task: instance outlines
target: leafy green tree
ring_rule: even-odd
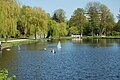
[[[102,4],[100,6],[100,11],[101,13],[100,18],[101,20],[99,30],[100,28],[99,33],[100,35],[104,34],[111,33],[112,29],[113,31],[114,23],[115,23],[114,20],[113,14],[112,14],[106,5]]]
[[[90,22],[86,22],[84,29],[84,35],[91,36],[92,28],[91,27],[91,23]]]
[[[54,20],[57,22],[62,23],[60,22],[65,22],[66,18],[65,15],[65,11],[62,9],[58,9],[56,10],[55,10],[53,15],[52,18]]]
[[[115,25],[113,31],[114,29],[114,35],[120,35],[120,14],[118,14],[117,19],[118,17],[118,21]],[[119,12],[120,12],[120,11],[119,10]]]
[[[120,13],[119,13],[117,17],[119,22],[120,19]],[[120,12],[120,8],[119,11]]]
[[[62,36],[66,36],[68,32],[67,31],[67,27],[66,23],[59,23],[59,37]]]
[[[79,34],[79,31],[77,27],[73,26],[69,28],[69,35],[75,34]]]
[[[120,32],[120,19],[116,24],[116,25],[114,29],[116,32]]]
[[[18,20],[17,25],[17,29],[20,33],[20,35],[25,35],[25,27],[20,20]]]
[[[82,36],[83,32],[83,29],[86,22],[86,17],[84,13],[85,13],[84,9],[80,8],[77,8],[77,10],[75,10],[73,15],[71,17],[69,22],[69,26],[76,26],[81,34]],[[74,27],[70,28],[73,29],[73,28],[76,29]]]
[[[114,26],[114,19],[113,15],[107,7],[107,6],[98,2],[89,2],[87,5],[86,9],[87,13],[87,15],[91,29],[92,29],[92,33],[91,31],[92,35],[96,34],[95,35],[97,34],[102,35],[113,35],[110,33],[114,30],[112,30]]]
[[[118,14],[117,18],[118,16],[118,21],[115,27],[115,31],[120,32],[120,14]],[[120,11],[119,10],[119,12],[120,12]]]
[[[88,18],[89,20],[90,26],[92,30],[91,34],[92,32],[92,37],[95,33],[99,33],[98,32],[98,29],[100,21],[99,12],[99,7],[100,3],[98,2],[89,2],[87,5],[86,9]],[[96,31],[97,31],[97,32],[96,32]]]
[[[17,77],[14,75],[10,77],[8,77],[8,70],[4,69],[5,70],[0,70],[0,80],[13,80],[13,79]]]
[[[31,26],[30,22],[32,15],[32,8],[29,6],[24,6],[26,5],[22,6],[20,13],[19,22],[21,25],[25,27],[24,33],[27,35],[30,35],[31,33]]]
[[[57,33],[58,31],[57,26],[57,22],[53,20],[50,19],[48,23],[48,33],[47,38],[51,37],[55,37],[59,35]]]
[[[45,11],[38,7],[31,8],[30,6],[23,6],[21,10],[21,12],[19,20],[21,23],[21,25],[22,23],[24,27],[25,25],[25,34],[28,35],[33,35],[34,33],[35,37],[36,40],[37,36],[36,38],[37,34],[39,35],[43,35],[47,33],[47,29],[48,15],[49,14],[45,13]]]
[[[16,29],[17,25],[17,19],[19,15],[20,9],[18,2],[15,0],[8,0],[10,1],[6,0],[0,0],[0,5],[1,3],[0,8],[0,19],[1,17],[0,23],[1,23],[3,24],[0,24],[1,34],[2,35],[5,37],[15,36],[17,31],[17,27]]]
[[[46,12],[45,14],[45,11],[40,8],[36,7],[34,7],[33,10],[33,15],[32,13],[33,18],[32,16],[30,23],[31,22],[33,32],[35,35],[35,40],[36,38],[36,34],[42,35],[40,34],[44,35],[47,34],[48,29],[47,26],[48,20],[48,16]]]

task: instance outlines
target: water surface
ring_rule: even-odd
[[[9,51],[3,50],[2,54],[1,52],[0,55],[0,68],[7,68],[11,74],[9,75],[14,74],[17,76],[16,80],[120,80],[120,40],[118,39],[91,39],[89,40],[78,40],[80,41],[75,40],[57,40],[41,41],[36,43],[25,45],[20,45],[20,50],[18,50],[18,47],[11,47],[11,50]],[[60,41],[61,41],[62,47],[62,49],[57,49],[57,43]],[[53,49],[57,52],[55,54],[51,53],[51,49]],[[47,49],[45,52],[44,48],[48,48]]]

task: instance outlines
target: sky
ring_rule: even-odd
[[[36,7],[41,7],[42,9],[46,11],[46,13],[50,13],[51,16],[53,14],[55,10],[59,9],[63,9],[66,13],[67,20],[68,19],[70,19],[71,15],[73,15],[74,10],[76,10],[78,8],[84,8],[85,9],[87,3],[91,1],[96,1],[106,5],[110,10],[113,14],[116,22],[118,21],[116,16],[120,13],[119,11],[120,9],[120,0],[20,0],[20,3],[23,5],[27,5],[33,7],[38,6]]]

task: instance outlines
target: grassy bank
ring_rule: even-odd
[[[38,40],[31,39],[29,40],[22,41],[12,42],[6,42],[2,43],[2,47],[3,49],[6,48],[19,45],[24,44],[28,44],[37,42]]]
[[[89,39],[91,38],[96,39],[120,39],[120,36],[84,36],[81,38],[85,39]]]
[[[45,38],[34,40],[35,39],[30,39],[23,41],[10,42],[6,42],[2,43],[2,48],[5,48],[19,45],[24,44],[28,44],[36,42],[40,40],[44,40],[55,39],[72,39],[70,36],[69,37],[65,37],[55,38],[57,37],[53,38]],[[82,39],[120,39],[120,36],[83,36]],[[10,40],[18,40],[20,39],[12,38],[7,39]],[[0,41],[4,41],[4,39],[2,38],[0,38]]]

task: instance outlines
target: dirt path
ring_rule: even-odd
[[[9,40],[6,42],[16,42],[29,40],[30,39],[19,39],[15,40]],[[6,41],[1,41],[4,42]]]

